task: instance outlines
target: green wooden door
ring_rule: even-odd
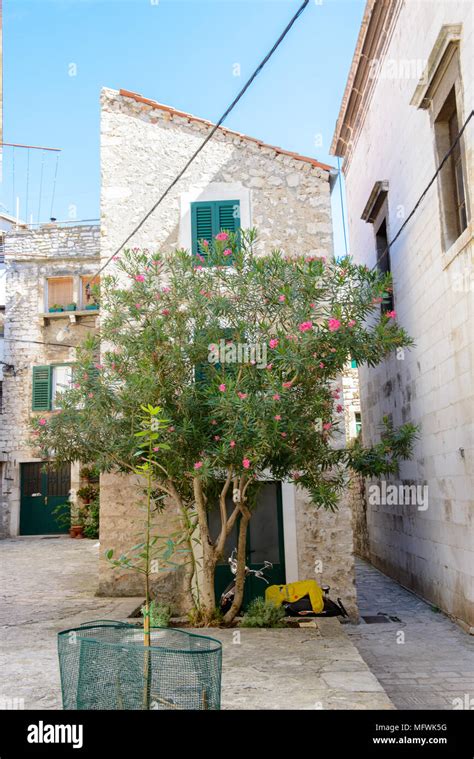
[[[20,527],[20,535],[37,535],[66,533],[68,528],[58,524],[53,513],[55,507],[63,503],[69,498],[70,484],[70,465],[64,465],[57,469],[45,466],[44,462],[22,463],[20,472],[21,480]]]
[[[247,566],[252,569],[260,568],[265,560],[273,562],[273,569],[267,570],[265,574],[270,584],[282,584],[286,583],[285,574],[283,522],[281,487],[281,482],[270,481],[265,483],[259,492],[257,506],[250,520],[247,533]],[[224,555],[216,569],[215,578],[215,592],[217,605],[222,593],[233,577],[228,564],[228,559],[233,549],[237,544],[238,523],[229,536],[225,546]],[[263,597],[268,586],[265,582],[251,575],[246,578],[243,607],[244,611],[252,599],[258,597]],[[217,534],[219,523],[219,516],[217,511],[210,511],[209,521],[211,535],[214,539]],[[229,498],[227,506],[229,514],[232,509],[233,504]]]

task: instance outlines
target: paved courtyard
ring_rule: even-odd
[[[358,560],[356,569],[359,609],[362,616],[377,616],[380,612],[400,618],[400,622],[373,624],[347,625],[345,629],[374,674],[384,687],[397,709],[452,709],[460,703],[474,705],[474,638],[445,616],[364,561]]]
[[[2,598],[0,622],[0,648],[2,680],[0,700],[23,699],[24,708],[61,709],[61,700],[56,645],[56,632],[93,619],[126,619],[143,598],[116,599],[95,597],[99,548],[97,541],[56,538],[24,538],[0,541],[0,583]],[[394,708],[384,691],[336,620],[322,620],[316,628],[275,630],[210,630],[209,634],[222,640],[224,649],[222,708],[235,709],[293,708],[298,709],[345,709]]]
[[[315,625],[301,629],[267,630],[210,630],[209,634],[223,641],[224,655],[222,702],[226,709],[380,709],[453,708],[453,699],[460,698],[465,704],[474,694],[474,640],[443,615],[364,562],[358,562],[357,575],[361,614],[377,616],[379,612],[398,617],[401,621],[380,624],[340,625],[336,619],[316,620]],[[2,599],[0,617],[0,663],[2,674],[0,702],[23,698],[24,708],[59,709],[61,702],[56,645],[56,632],[92,619],[126,619],[143,598],[102,598],[95,596],[99,550],[98,542],[60,538],[23,538],[0,541],[0,583]]]

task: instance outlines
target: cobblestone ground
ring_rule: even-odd
[[[345,630],[367,664],[382,685],[397,709],[433,709],[474,708],[474,638],[445,616],[364,561],[358,560],[356,570],[359,609],[362,616],[385,614],[398,617],[400,622],[368,624],[363,621],[358,625],[346,625]]]

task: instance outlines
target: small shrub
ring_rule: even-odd
[[[85,511],[84,525],[84,536],[88,538],[94,539],[99,537],[99,524],[100,502],[99,497],[95,497],[90,503]]]
[[[254,628],[277,628],[285,626],[283,622],[285,615],[285,611],[281,606],[277,606],[271,602],[266,602],[263,597],[252,600],[240,624],[241,627]]]
[[[171,619],[171,606],[152,600],[150,604],[150,627],[168,627]],[[142,613],[143,615],[145,607],[141,608]]]

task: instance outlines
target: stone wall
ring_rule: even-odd
[[[240,199],[241,227],[257,226],[261,251],[279,247],[286,254],[300,253],[332,256],[332,240],[329,171],[315,164],[225,130],[219,130],[182,179],[131,242],[131,246],[170,250],[179,245],[190,248],[190,202],[198,200]],[[103,261],[110,256],[173,178],[209,132],[210,124],[163,109],[144,99],[104,90],[102,94],[101,147],[102,166],[101,221],[101,256]],[[344,502],[338,515],[319,512],[306,502],[303,494],[293,495],[292,524],[298,555],[291,557],[291,572],[303,579],[315,577],[315,562],[321,559],[323,566],[322,576],[356,616],[350,507]],[[101,481],[101,544],[123,551],[132,545],[138,522],[134,489],[113,475],[106,475]],[[101,566],[100,593],[135,595],[142,591],[142,583],[129,573],[111,570],[104,561]],[[173,597],[181,604],[179,572],[156,581],[160,596]],[[290,528],[285,543],[290,544]]]
[[[56,318],[44,319],[45,303],[44,289],[47,277],[67,275],[91,275],[98,269],[99,228],[95,226],[58,227],[54,225],[45,225],[39,229],[7,232],[5,240],[6,282],[5,338],[5,362],[11,366],[4,369],[3,392],[3,411],[0,418],[0,449],[3,462],[2,500],[0,510],[0,536],[17,535],[19,527],[20,495],[20,463],[37,460],[28,444],[30,418],[32,414],[32,366],[74,361],[75,349],[66,346],[80,344],[88,332],[96,329],[97,315],[79,317],[75,324],[71,324],[67,312]]]
[[[415,340],[415,347],[390,358],[375,368],[360,367],[364,441],[369,444],[378,438],[377,427],[383,415],[388,413],[396,425],[410,421],[420,426],[420,437],[412,460],[403,463],[396,483],[428,485],[429,499],[427,510],[420,510],[417,505],[368,504],[365,527],[360,513],[360,538],[373,564],[455,617],[474,625],[473,486],[474,457],[473,442],[473,249],[472,194],[474,186],[473,161],[473,122],[466,129],[462,146],[466,156],[469,227],[451,250],[443,251],[438,184],[434,183],[390,251],[397,319]],[[348,211],[352,255],[370,267],[376,264],[374,228],[360,218],[376,181],[388,182],[388,239],[393,239],[435,172],[437,163],[429,111],[410,104],[419,78],[403,76],[374,80],[370,102],[361,117],[360,129],[346,176]],[[443,25],[461,24],[460,60],[464,101],[461,125],[473,105],[472,50],[472,9],[468,2],[404,2],[384,58],[392,62],[428,60]]]

